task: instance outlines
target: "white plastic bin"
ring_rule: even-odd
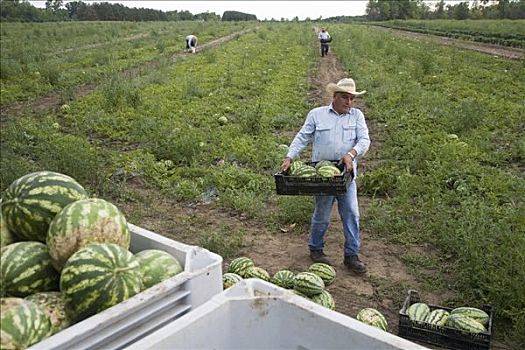
[[[223,349],[233,350],[262,349],[292,349],[296,350],[319,349],[357,349],[361,350],[374,349],[397,350],[428,349],[417,344],[360,322],[355,319],[328,309],[279,287],[258,279],[248,279],[240,282],[212,299],[196,310],[176,320],[129,346],[127,350]]]
[[[34,345],[29,349],[34,350],[115,349],[122,348],[178,318],[206,302],[222,291],[222,257],[200,247],[183,244],[131,224],[129,224],[131,235],[131,242],[130,251],[134,253],[147,249],[161,249],[171,254],[183,265],[184,271],[179,274],[140,293],[129,299],[72,326]]]

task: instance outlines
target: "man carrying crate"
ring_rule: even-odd
[[[366,272],[366,267],[360,260],[358,255],[360,247],[359,228],[359,213],[355,177],[357,173],[357,159],[361,157],[368,151],[370,144],[368,128],[363,114],[359,109],[352,107],[355,97],[363,94],[367,91],[357,92],[354,80],[346,78],[341,80],[337,84],[331,83],[325,88],[333,97],[331,105],[314,108],[308,114],[304,124],[297,134],[289,147],[288,153],[281,166],[281,171],[286,171],[301,152],[309,143],[313,142],[312,157],[312,162],[318,162],[322,160],[340,160],[348,169],[352,168],[354,172],[354,178],[348,185],[346,193],[332,196],[315,196],[315,208],[311,222],[309,240],[310,257],[315,262],[331,264],[328,258],[323,251],[325,241],[324,237],[329,225],[331,212],[334,202],[338,201],[338,209],[343,225],[345,239],[344,250],[344,264],[350,270],[356,273],[361,274]]]

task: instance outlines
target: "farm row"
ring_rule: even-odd
[[[443,266],[442,273],[452,268],[457,275],[453,287],[460,292],[463,299],[494,303],[501,315],[513,320],[516,336],[525,324],[522,311],[525,307],[525,296],[519,291],[523,288],[525,259],[522,253],[525,249],[524,222],[523,218],[525,185],[523,174],[525,147],[523,136],[525,69],[523,64],[495,57],[392,36],[385,38],[382,34],[363,27],[338,26],[332,29],[335,37],[348,37],[333,44],[343,63],[370,92],[366,98],[369,119],[376,122],[381,144],[381,162],[369,168],[360,181],[361,190],[375,198],[367,214],[365,226],[378,235],[403,244],[429,242],[441,248],[442,254],[438,262],[417,255],[407,259],[417,266]],[[434,286],[444,285],[438,274],[425,277]]]
[[[432,290],[453,289],[456,298],[442,303],[477,304],[485,302],[495,304],[499,320],[509,320],[518,339],[525,324],[523,295],[525,238],[522,234],[525,184],[522,174],[525,155],[525,145],[521,134],[525,109],[522,102],[525,69],[521,63],[402,38],[360,25],[332,25],[330,31],[334,38],[333,49],[348,72],[365,90],[366,115],[378,137],[372,144],[381,145],[380,161],[368,166],[359,181],[360,191],[372,198],[363,225],[372,235],[406,245],[427,242],[438,248],[440,258],[410,255],[403,257],[414,268],[435,266],[436,274],[419,276]],[[139,179],[149,189],[184,203],[207,201],[218,207],[246,214],[249,219],[271,227],[290,223],[308,224],[311,212],[311,199],[307,197],[275,197],[273,175],[285,153],[280,144],[288,144],[313,104],[308,100],[309,82],[319,57],[315,36],[310,23],[271,23],[173,64],[168,63],[131,80],[114,73],[115,66],[102,62],[101,67],[108,72],[108,79],[99,79],[100,88],[89,95],[68,102],[67,106],[42,116],[10,119],[2,127],[1,191],[22,174],[41,169],[58,171],[74,177],[97,196],[121,202],[138,200],[129,179]],[[156,59],[164,54],[152,49],[161,34],[150,39],[133,64]],[[165,51],[172,53],[181,49],[180,30],[162,40],[173,45]],[[228,25],[217,29],[209,28],[209,38],[238,31],[239,27]],[[62,75],[73,74],[77,69],[57,61]],[[440,274],[446,270],[455,276],[453,285],[448,286]],[[65,59],[77,51],[64,44],[62,54]],[[5,103],[28,97],[19,92],[6,99]],[[122,40],[122,45],[135,45],[138,51],[143,42]],[[109,52],[106,47],[98,47],[84,53]],[[127,51],[114,44],[110,53]],[[129,221],[140,224],[141,217],[130,216]],[[11,79],[2,77],[2,90]],[[500,322],[497,329],[506,330],[506,323]],[[31,96],[42,96],[43,87]],[[56,86],[57,92],[68,88]]]
[[[405,21],[397,20],[382,22],[375,22],[374,25],[390,28],[448,37],[506,46],[522,48],[525,48],[525,20],[478,20],[472,21],[464,20],[460,21],[440,20],[425,21],[421,20],[407,20]]]
[[[132,67],[154,60],[169,59],[173,54],[181,51],[185,47],[184,38],[190,33],[198,33],[199,43],[203,44],[215,38],[243,30],[248,24],[235,23],[221,24],[217,22],[206,23],[200,22],[148,22],[142,23],[114,22],[96,23],[2,23],[1,80],[1,106],[5,106],[17,101],[37,98],[59,90],[65,103],[72,98],[71,89],[81,84],[99,82]],[[26,44],[20,46],[20,40]]]

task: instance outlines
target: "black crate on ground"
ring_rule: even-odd
[[[489,321],[486,333],[471,333],[448,327],[429,324],[425,322],[411,321],[406,312],[409,306],[420,301],[419,293],[415,290],[409,290],[408,294],[399,313],[399,326],[398,335],[404,338],[418,341],[454,350],[489,350],[492,336],[492,326],[494,313],[493,306],[486,304],[480,308],[489,315]],[[427,304],[431,311],[435,309],[443,309],[450,312],[452,308]]]
[[[342,171],[341,175],[337,175],[332,177],[308,177],[292,176],[288,175],[288,172],[279,172],[274,175],[276,186],[276,192],[280,195],[336,195],[346,193],[348,183],[353,180],[353,169],[347,170],[343,164],[338,164],[338,162],[336,161],[331,162]],[[318,162],[309,162],[308,165],[315,166]]]

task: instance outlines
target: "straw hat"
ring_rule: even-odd
[[[350,94],[358,96],[363,94],[366,93],[366,90],[360,91],[361,92],[356,91],[356,88],[354,80],[350,78],[344,78],[337,82],[337,84],[331,83],[329,83],[326,87],[327,92],[328,92],[332,95],[337,92],[341,92]]]

